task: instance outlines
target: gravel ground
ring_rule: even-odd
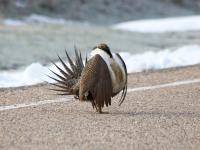
[[[65,102],[55,103],[10,110],[0,111],[0,149],[199,149],[200,145],[200,83],[194,83],[185,85],[133,92],[129,92],[124,102],[121,107],[117,107],[119,96],[113,99],[111,107],[102,109],[109,114],[96,114],[89,103],[82,103],[76,100],[72,100]],[[155,71],[132,74],[128,75],[128,88],[132,88],[169,83],[186,80],[200,79],[200,65],[193,66],[174,68]],[[4,106],[24,103],[35,102],[44,100],[61,98],[63,96],[56,96],[48,90],[49,85],[24,87],[4,89],[0,89],[0,106]]]
[[[58,60],[56,53],[57,52],[62,58],[66,58],[64,50],[65,48],[69,54],[73,54],[72,57],[74,56],[74,49],[73,51],[74,44],[80,49],[83,55],[90,52],[92,48],[100,43],[107,43],[111,49],[112,52],[120,52],[127,51],[133,54],[140,53],[147,51],[158,51],[163,49],[168,48],[174,49],[187,44],[200,44],[200,31],[180,32],[176,33],[174,32],[159,34],[148,34],[132,32],[122,31],[113,30],[107,26],[85,25],[78,24],[74,25],[39,25],[17,26],[13,27],[2,25],[0,25],[0,70],[11,69],[17,69],[22,66],[26,66],[34,62],[39,62],[43,64],[47,64],[51,60]]]

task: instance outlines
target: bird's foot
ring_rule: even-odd
[[[96,112],[100,114],[108,114],[108,112],[102,112],[102,108],[98,106],[98,108]]]
[[[79,98],[76,94],[74,97],[74,99],[79,100]]]
[[[109,112],[98,112],[98,114],[109,114]]]

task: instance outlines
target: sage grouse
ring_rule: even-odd
[[[119,106],[121,105],[125,98],[127,90],[127,71],[125,63],[121,57],[118,53],[112,54],[109,47],[105,44],[100,44],[97,46],[95,46],[90,54],[91,58],[87,63],[87,56],[86,58],[85,67],[83,64],[81,53],[79,55],[75,46],[75,65],[71,60],[66,51],[65,50],[71,69],[69,69],[59,56],[58,57],[66,71],[61,69],[52,61],[53,63],[62,74],[64,76],[61,76],[52,71],[60,80],[54,78],[49,76],[51,78],[58,82],[57,84],[52,84],[62,89],[51,89],[53,90],[63,92],[63,93],[59,95],[75,95],[74,97],[82,101],[87,101],[92,103],[93,109],[96,108],[97,112],[102,113],[102,107],[106,106],[111,105],[111,97],[116,96],[119,92],[123,90],[122,95],[120,99]]]

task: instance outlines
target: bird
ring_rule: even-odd
[[[110,48],[105,44],[103,43],[93,48],[90,54],[91,57],[89,61],[87,61],[87,57],[86,55],[85,66],[82,60],[81,52],[78,53],[76,46],[74,46],[75,54],[75,62],[73,63],[66,50],[65,51],[68,61],[70,65],[70,68],[65,64],[58,54],[57,55],[60,61],[64,68],[62,69],[56,65],[52,60],[52,62],[60,72],[63,75],[60,75],[49,69],[53,73],[60,79],[54,78],[48,75],[46,75],[58,83],[49,83],[59,88],[51,89],[52,90],[62,92],[57,95],[74,95],[75,99],[82,101],[91,102],[93,109],[96,108],[96,112],[103,113],[102,110],[105,104],[108,108],[109,104],[111,107],[111,99],[122,91],[121,97],[119,101],[119,106],[122,104],[126,96],[127,90],[127,72],[126,65],[124,61],[121,56],[117,53],[111,53]]]

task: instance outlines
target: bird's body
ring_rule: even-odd
[[[121,60],[116,54],[112,54],[112,57],[114,58],[110,58],[110,56],[104,51],[98,48],[97,48],[91,52],[91,57],[93,57],[98,54],[101,56],[106,63],[108,67],[109,72],[110,72],[112,83],[113,93],[117,93],[123,89],[126,82],[126,77],[127,79],[126,72],[126,71],[123,66],[123,62]]]
[[[75,95],[75,98],[81,101],[87,101],[92,103],[93,109],[95,106],[97,110],[100,114],[102,112],[102,108],[106,103],[106,106],[111,105],[111,97],[113,97],[123,90],[122,96],[120,102],[120,106],[125,98],[127,89],[127,73],[126,66],[123,60],[119,54],[111,54],[109,47],[105,44],[100,44],[96,47],[94,47],[91,53],[91,58],[88,62],[86,61],[85,68],[82,61],[81,55],[79,56],[77,51],[75,47],[75,51],[76,57],[75,62],[75,66],[67,54],[67,56],[72,70],[69,69],[59,57],[60,60],[64,67],[67,72],[65,72],[56,66],[64,76],[63,77],[53,72],[55,74],[59,77],[62,81],[50,77],[55,80],[60,84],[52,84],[61,88],[63,90],[52,89],[54,90],[63,92],[62,96],[63,95]]]

